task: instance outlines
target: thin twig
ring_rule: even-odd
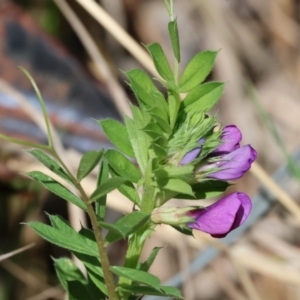
[[[0,255],[0,262],[9,258],[15,255],[27,250],[31,248],[35,245],[33,242],[32,244],[25,246],[16,250],[10,252],[6,254]]]

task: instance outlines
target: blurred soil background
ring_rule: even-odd
[[[88,54],[84,46],[55,3],[64,1],[41,0],[37,1],[23,0],[8,1],[0,0],[0,124],[1,132],[20,138],[44,142],[43,126],[35,119],[36,100],[30,84],[16,66],[21,65],[30,71],[44,95],[52,121],[60,137],[56,143],[70,164],[75,170],[80,152],[109,146],[100,127],[90,119],[111,117],[121,120],[126,107],[122,103],[134,100],[132,92],[127,87],[124,74],[120,71],[143,66],[75,0],[66,1],[86,27],[101,53],[104,61],[100,67]],[[300,146],[300,1],[294,0],[261,1],[257,0],[175,0],[175,14],[178,18],[182,56],[181,70],[196,53],[202,50],[220,50],[210,80],[228,82],[216,110],[223,125],[236,124],[243,133],[243,142],[251,144],[258,152],[258,162],[270,176],[281,166],[286,164],[285,152],[294,153]],[[186,275],[181,289],[187,300],[246,300],[300,300],[300,214],[295,210],[288,211],[284,205],[275,202],[267,213],[236,243],[229,248],[200,234],[194,239],[185,237],[163,227],[158,228],[145,249],[145,255],[155,246],[169,245],[162,250],[151,270],[164,282],[180,271]],[[0,147],[0,255],[34,242],[36,246],[13,257],[0,262],[0,300],[30,300],[65,299],[54,273],[51,258],[69,254],[64,250],[43,241],[34,232],[19,223],[35,220],[47,222],[45,211],[52,214],[61,214],[75,226],[80,226],[78,220],[85,224],[84,217],[38,185],[20,174],[39,167],[22,148],[2,141]],[[167,30],[168,17],[162,0],[100,0],[100,5],[139,43],[160,42],[172,63],[172,51]],[[185,272],[189,262],[208,245],[213,243],[223,253],[203,270],[192,276]],[[253,196],[266,183],[253,174],[249,174],[230,189],[246,192]],[[117,193],[111,193],[110,198],[110,210],[108,217],[111,221],[133,208]],[[254,100],[253,89],[258,97],[261,105],[271,118],[282,142],[280,146],[266,125]],[[126,247],[124,241],[110,249],[111,261],[116,264],[121,263]],[[299,204],[299,182],[291,176],[287,193]],[[96,174],[85,181],[87,190],[92,190]],[[29,109],[26,103],[34,106]]]

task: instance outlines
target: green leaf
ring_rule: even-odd
[[[149,256],[146,261],[141,264],[139,269],[143,271],[148,272],[148,271],[153,263],[155,259],[158,254],[158,252],[164,247],[155,247],[151,252]]]
[[[86,211],[87,209],[85,204],[81,199],[76,196],[63,186],[52,178],[38,171],[34,171],[27,174],[35,180],[41,183],[42,185],[53,193],[65,200],[72,203],[82,209]]]
[[[179,99],[170,93],[169,92],[168,100],[169,108],[170,120],[170,124],[171,128],[173,128],[176,122],[178,113],[180,106],[180,99]]]
[[[158,178],[173,178],[186,179],[190,179],[194,177],[193,173],[194,167],[195,166],[190,165],[187,165],[183,166],[167,166],[161,169],[154,171],[155,176]]]
[[[50,170],[62,178],[69,182],[73,184],[72,180],[66,172],[59,164],[46,154],[42,151],[37,149],[35,149],[33,150],[27,151],[45,166]]]
[[[155,43],[148,45],[147,48],[152,57],[155,67],[158,72],[162,77],[164,79],[169,83],[174,83],[174,79],[173,74],[167,59],[163,50],[161,46],[158,43]]]
[[[118,286],[118,290],[126,293],[138,295],[153,295],[158,296],[173,297],[176,299],[184,299],[180,292],[177,288],[169,286],[159,286],[160,290],[159,291],[156,289],[152,287],[146,286],[138,286],[135,285],[131,286]]]
[[[218,82],[209,82],[196,87],[191,91],[190,92],[182,102],[181,105],[181,109],[184,109],[186,111],[190,111],[193,109],[199,111],[199,109],[204,113],[208,111],[217,103],[221,96],[223,92],[224,88],[224,83]]]
[[[138,169],[134,166],[132,162],[127,159],[124,155],[119,152],[115,150],[110,149],[105,152],[104,156],[108,162],[109,164],[118,175],[129,180],[130,181],[137,183],[140,179],[141,178],[141,174]]]
[[[68,287],[69,295],[68,300],[80,300],[84,299],[88,300],[92,300],[89,294],[86,286],[80,282],[75,281],[71,281],[69,282],[68,283]]]
[[[117,121],[112,119],[108,119],[104,120],[101,120],[97,122],[102,126],[103,130],[110,141],[121,151],[131,157],[134,157],[134,153],[130,142],[126,127],[124,125]]]
[[[80,282],[84,284],[86,284],[86,280],[81,272],[78,267],[74,264],[72,260],[68,258],[60,258],[58,259],[54,259],[54,264],[58,278],[59,278],[60,282],[65,290],[68,291],[68,281],[75,281]]]
[[[88,270],[93,272],[101,277],[103,277],[103,272],[99,259],[96,257],[90,256],[85,254],[74,252],[74,254],[84,265]]]
[[[170,191],[174,191],[179,193],[183,193],[191,196],[195,196],[194,195],[193,191],[190,185],[184,181],[179,179],[167,178],[162,178],[157,180],[158,185],[161,189],[165,189]]]
[[[182,199],[189,199],[194,200],[205,199],[215,197],[223,193],[227,188],[230,184],[228,182],[215,180],[209,180],[207,181],[201,182],[196,184],[192,186],[193,191],[195,195],[196,196],[192,197],[183,193],[178,194],[173,198]]]
[[[119,191],[131,201],[135,204],[139,206],[140,204],[140,197],[135,187],[132,182],[126,182],[123,184],[121,184],[118,188]],[[118,177],[118,176],[111,168],[110,172],[113,177]]]
[[[174,21],[169,22],[168,27],[169,33],[171,40],[173,50],[175,58],[176,58],[177,62],[180,62],[180,47],[178,30],[177,19],[173,20]]]
[[[144,136],[145,134],[135,126],[133,120],[125,116],[125,121],[128,132],[135,155],[136,159],[143,174],[144,173],[146,167],[148,155],[148,148],[147,137]]]
[[[149,214],[146,214],[142,212],[137,211],[126,215],[121,218],[114,224],[107,223],[101,222],[101,226],[110,230],[105,239],[106,243],[112,243],[124,238],[125,238],[135,232],[139,229],[149,220],[150,216]]]
[[[89,239],[85,237],[77,232],[70,226],[65,226],[66,222],[62,223],[57,227],[59,223],[56,223],[56,226],[54,227],[38,222],[31,222],[26,224],[46,240],[56,245],[67,249],[72,251],[98,257],[98,250],[96,242]],[[56,222],[60,222],[59,219],[55,219]]]
[[[90,197],[90,202],[98,201],[100,199],[115,189],[116,189],[122,184],[128,180],[120,177],[114,177],[116,178],[111,178],[107,180],[108,181],[102,184],[102,185],[97,187]]]
[[[130,80],[131,86],[137,98],[142,105],[146,105],[151,110],[155,109],[159,111],[158,114],[162,119],[167,120],[168,118],[168,107],[165,99],[163,95],[157,88],[154,84],[150,77],[142,70],[138,69],[133,69],[126,73]]]
[[[109,167],[107,162],[103,160],[102,159],[97,180],[97,187],[100,186],[101,186],[108,181],[109,175]],[[95,207],[98,220],[104,220],[105,215],[106,211],[106,203],[107,195],[105,194],[96,201]]]
[[[192,59],[188,64],[180,80],[179,85],[179,90],[181,93],[190,91],[199,84],[203,82],[208,75],[212,69],[216,56],[218,52],[205,51],[195,55]]]
[[[147,285],[152,287],[158,291],[160,291],[160,280],[155,276],[146,272],[129,268],[117,266],[114,266],[110,268],[113,273],[121,277],[123,277],[131,280],[132,281]]]
[[[103,154],[103,151],[97,151],[93,150],[88,152],[83,155],[80,161],[79,167],[77,173],[77,179],[80,181],[88,175],[96,166],[99,162]]]

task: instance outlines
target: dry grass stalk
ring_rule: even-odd
[[[124,29],[110,16],[107,13],[100,5],[95,2],[91,0],[75,0],[94,18],[111,34],[118,40],[120,44],[130,52],[147,70],[155,76],[159,78],[160,77],[155,68],[153,63],[148,54]]]
[[[0,255],[0,262],[9,258],[13,256],[29,249],[33,247],[34,245],[35,244],[31,244],[26,246],[25,246],[16,250],[10,252],[2,255]]]
[[[86,50],[93,61],[95,66],[98,73],[101,74],[108,88],[113,100],[116,107],[122,117],[124,114],[131,117],[131,110],[127,98],[126,94],[120,85],[111,72],[110,68],[108,64],[89,33],[71,8],[66,1],[62,0],[54,0],[54,1],[62,12],[74,30],[81,41]]]

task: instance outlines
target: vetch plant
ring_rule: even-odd
[[[239,147],[242,136],[238,128],[233,125],[222,127],[217,121],[217,116],[209,114],[210,109],[217,103],[223,91],[224,84],[220,82],[204,82],[212,68],[218,52],[206,51],[196,54],[188,64],[179,78],[178,73],[180,54],[177,20],[173,17],[173,0],[164,0],[171,19],[168,26],[174,54],[174,67],[171,68],[162,48],[157,42],[146,46],[160,76],[157,81],[165,91],[166,98],[147,73],[139,69],[133,69],[127,72],[128,82],[138,101],[139,106],[132,106],[132,118],[125,117],[125,125],[113,119],[100,120],[99,124],[116,149],[90,151],[84,155],[78,165],[78,174],[73,174],[58,155],[53,145],[49,120],[41,94],[30,75],[23,70],[34,86],[42,107],[48,131],[48,146],[17,140],[1,135],[4,139],[35,148],[29,152],[46,167],[78,190],[80,198],[51,177],[39,171],[30,172],[29,176],[57,195],[86,211],[92,224],[92,230],[82,227],[78,233],[61,216],[49,215],[51,226],[38,222],[31,222],[26,224],[48,241],[71,251],[84,264],[88,276],[83,275],[77,266],[69,258],[58,258],[53,260],[59,280],[71,299],[112,299],[140,299],[145,295],[156,295],[183,299],[180,291],[173,287],[162,286],[160,280],[148,272],[160,249],[155,247],[144,263],[139,261],[145,240],[149,237],[158,224],[168,224],[186,234],[192,234],[192,229],[208,233],[215,237],[223,237],[243,223],[251,211],[251,201],[245,193],[234,193],[205,208],[198,206],[177,208],[163,205],[172,198],[201,200],[221,195],[234,180],[239,178],[250,168],[251,164],[256,158],[256,151],[249,145]],[[116,188],[134,204],[134,211],[122,217],[114,224],[105,222],[106,206],[106,195]],[[107,246],[122,239],[128,239],[128,248],[123,266],[111,266],[106,250]],[[88,196],[82,187],[81,182],[96,166],[99,166],[98,180],[92,195]],[[103,228],[108,230],[107,236],[103,236]],[[138,166],[133,163],[134,159]]]

